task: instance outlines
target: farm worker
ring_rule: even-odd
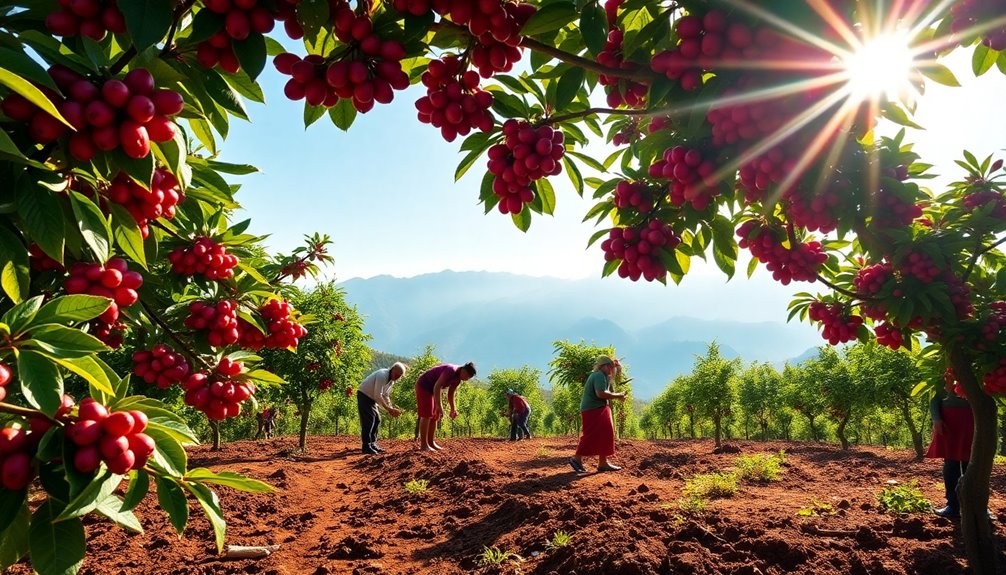
[[[936,514],[948,518],[959,518],[960,508],[956,490],[958,482],[967,468],[971,453],[971,446],[974,433],[974,422],[971,408],[966,399],[959,396],[953,390],[954,381],[949,380],[945,390],[938,390],[930,402],[930,411],[933,422],[932,439],[925,458],[944,458],[942,470],[947,506],[934,510]]]
[[[261,412],[256,415],[258,427],[255,437],[256,440],[263,436],[267,439],[271,438],[274,433],[276,425],[276,419],[279,414],[275,407],[267,407]]]
[[[510,440],[515,441],[519,440],[523,438],[530,439],[531,435],[528,425],[528,421],[531,413],[531,408],[529,403],[526,398],[518,394],[512,389],[508,389],[506,393],[509,403],[507,413],[511,423],[510,430]]]
[[[614,428],[609,400],[626,398],[626,393],[612,391],[612,380],[622,370],[619,362],[606,355],[600,355],[595,359],[594,369],[584,383],[584,390],[580,406],[581,412],[582,433],[574,456],[568,462],[578,474],[587,472],[582,462],[584,457],[599,456],[598,471],[616,471],[621,468],[608,462],[608,458],[615,453],[615,441]]]
[[[442,418],[444,414],[442,398],[444,388],[448,389],[449,414],[452,420],[457,417],[454,397],[457,388],[461,382],[468,380],[476,375],[476,368],[473,363],[469,362],[461,366],[450,364],[442,364],[431,368],[418,377],[415,385],[417,400],[417,410],[419,418],[420,451],[433,451],[443,448],[435,442],[435,434],[438,420]]]
[[[390,368],[378,369],[365,378],[358,388],[357,393],[357,402],[361,425],[362,450],[364,454],[372,454],[383,451],[376,443],[378,431],[381,421],[378,405],[383,408],[393,417],[397,417],[403,412],[392,405],[390,393],[394,382],[404,375],[408,367],[400,362],[395,362]]]

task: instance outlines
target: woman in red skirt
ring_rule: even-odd
[[[971,447],[974,434],[974,422],[971,408],[966,399],[956,394],[953,381],[948,381],[946,390],[936,392],[930,404],[930,410],[933,421],[932,440],[925,458],[944,458],[943,475],[947,505],[935,510],[935,514],[948,518],[956,518],[960,516],[960,507],[956,490],[958,482],[966,470],[971,456]]]
[[[586,473],[582,457],[599,456],[598,471],[618,471],[619,467],[608,462],[608,458],[615,453],[615,439],[612,415],[608,402],[612,399],[625,399],[626,393],[612,391],[611,381],[620,369],[619,363],[608,356],[601,355],[595,360],[594,370],[585,381],[581,405],[582,434],[575,455],[568,461],[577,473]]]

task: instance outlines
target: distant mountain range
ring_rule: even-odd
[[[435,345],[438,356],[452,362],[475,361],[483,374],[493,369],[528,365],[541,370],[544,378],[548,362],[553,356],[553,341],[562,340],[614,346],[628,367],[637,398],[651,399],[679,374],[690,373],[696,355],[705,353],[709,341],[717,340],[725,356],[782,364],[788,360],[801,361],[823,342],[812,326],[796,322],[768,321],[747,322],[732,320],[746,306],[759,305],[750,290],[735,296],[720,286],[705,285],[701,280],[680,286],[652,289],[618,280],[569,280],[490,272],[442,272],[407,278],[380,276],[366,279],[354,278],[341,283],[349,301],[366,317],[366,329],[373,337],[371,348],[410,357],[429,344]],[[775,317],[784,318],[786,293],[772,302]],[[766,310],[751,310],[764,316]]]

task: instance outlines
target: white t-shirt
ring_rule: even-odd
[[[390,369],[384,368],[375,371],[365,378],[359,387],[359,392],[365,395],[376,402],[387,410],[393,409],[390,396],[391,390],[394,383],[390,378]]]

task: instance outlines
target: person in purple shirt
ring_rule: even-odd
[[[476,375],[476,369],[473,363],[469,362],[461,366],[450,364],[442,364],[431,368],[418,377],[415,385],[417,400],[417,410],[419,418],[420,451],[439,451],[442,447],[435,442],[435,434],[438,420],[442,418],[444,414],[442,398],[444,388],[448,389],[449,414],[452,420],[457,417],[454,397],[457,388],[461,382],[468,380]]]

